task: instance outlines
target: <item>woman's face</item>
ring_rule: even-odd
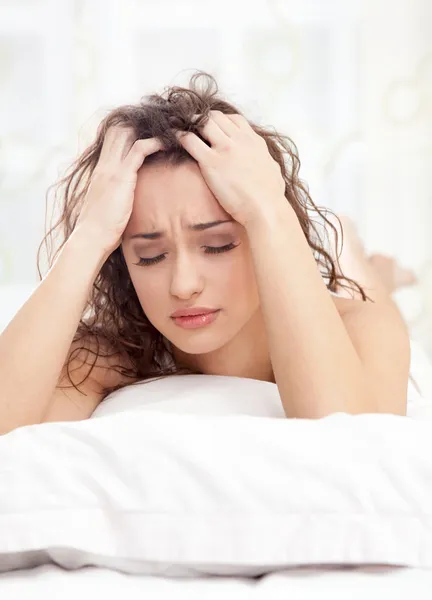
[[[122,238],[122,248],[132,282],[147,318],[174,346],[189,354],[201,354],[217,350],[233,339],[259,309],[259,298],[247,233],[243,226],[233,220],[217,201],[204,181],[197,163],[191,160],[174,167],[162,163],[145,165],[139,170],[132,215]],[[185,329],[177,325],[171,316],[174,311],[195,306],[221,310],[214,322],[195,329]],[[228,219],[228,222],[202,230],[191,230],[187,226]],[[224,247],[226,251],[210,254],[207,247]],[[138,234],[162,233],[154,239],[146,239]]]

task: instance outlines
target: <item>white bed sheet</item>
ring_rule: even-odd
[[[156,600],[168,598],[179,600],[208,600],[233,599],[274,600],[290,598],[297,600],[313,600],[330,598],[334,600],[364,600],[387,597],[393,600],[406,600],[410,598],[417,600],[429,600],[432,596],[432,570],[382,566],[360,567],[329,567],[325,566],[296,568],[271,573],[260,578],[234,577],[221,577],[177,578],[128,574],[104,568],[88,567],[70,571],[54,565],[44,565],[37,568],[4,573],[0,575],[0,596],[8,600],[21,600],[25,598],[45,600],[60,597],[64,600],[82,598],[109,597],[121,597],[127,600],[141,600],[146,597]]]
[[[144,593],[153,600],[160,600],[170,594],[177,600],[226,599],[242,600],[251,598],[259,600],[290,598],[297,600],[314,600],[318,598],[337,600],[367,600],[371,598],[388,596],[392,600],[414,598],[418,600],[430,600],[432,596],[432,569],[419,569],[400,567],[373,566],[369,567],[325,566],[314,566],[286,569],[257,578],[247,577],[210,577],[182,578],[135,575],[98,567],[87,567],[75,570],[67,570],[52,564],[29,569],[12,571],[0,574],[0,598],[10,600],[20,600],[24,597],[39,600],[60,597],[64,600],[82,598],[86,599],[103,594],[111,597],[120,592],[125,600],[142,600]],[[432,418],[431,396],[427,393],[427,399],[411,404],[410,416]],[[14,311],[0,310],[0,333],[16,310],[16,302]],[[0,309],[5,309],[3,294]],[[29,295],[26,289],[22,297]]]

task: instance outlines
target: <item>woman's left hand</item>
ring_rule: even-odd
[[[236,221],[245,226],[252,220],[261,217],[268,212],[275,213],[288,203],[285,197],[285,184],[279,164],[270,155],[265,140],[254,131],[244,116],[236,114],[226,114],[216,110],[212,110],[206,123],[200,129],[200,134],[211,144],[211,148],[194,133],[179,131],[175,133],[181,144],[198,163],[202,174],[208,186],[224,210],[232,216]]]

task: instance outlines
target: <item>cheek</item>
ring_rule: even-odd
[[[230,263],[230,265],[223,269],[223,284],[230,298],[246,299],[246,303],[255,302],[257,290],[254,267],[249,253],[243,252],[238,258]]]
[[[150,273],[145,271],[146,267],[135,267],[130,275],[131,280],[143,310],[148,315],[155,314],[163,308],[164,304],[163,299],[166,295],[166,284],[161,271],[149,269]]]

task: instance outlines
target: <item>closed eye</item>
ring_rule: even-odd
[[[206,254],[217,254],[230,251],[239,245],[231,243],[226,245],[219,247],[204,246]],[[140,257],[139,262],[134,264],[141,266],[149,266],[161,262],[165,257],[165,253],[160,255],[152,258],[144,258]]]

